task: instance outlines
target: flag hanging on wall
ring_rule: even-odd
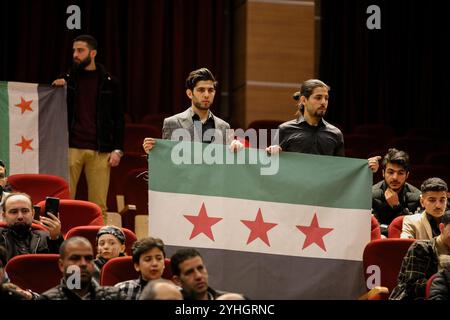
[[[162,238],[167,246],[169,255],[179,248],[193,247],[199,250],[207,267],[211,286],[216,289],[243,293],[252,299],[355,299],[366,291],[362,267],[362,255],[365,246],[370,240],[372,174],[367,165],[367,160],[282,152],[279,157],[270,157],[263,150],[247,149],[233,156],[226,146],[184,142],[158,140],[149,157],[149,231],[151,236]],[[241,154],[245,160],[238,162]]]
[[[32,83],[8,82],[0,82],[0,158],[6,162],[9,175],[23,173],[41,173],[55,175],[68,179],[68,161],[67,157],[68,149],[67,113],[65,93],[65,88],[57,87]]]

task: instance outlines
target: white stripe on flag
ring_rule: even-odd
[[[39,133],[38,129],[39,119],[39,100],[37,88],[37,84],[30,83],[8,82],[9,108],[10,145],[9,149],[10,159],[10,174],[23,173],[39,173]],[[24,107],[29,104],[31,111]],[[23,108],[16,106],[21,104]],[[23,144],[19,147],[17,144]],[[26,147],[29,143],[29,148]]]
[[[292,256],[361,261],[364,247],[370,240],[370,211],[362,209],[343,209],[249,200],[198,195],[180,194],[153,191],[149,190],[149,227],[150,235],[162,238],[167,245],[231,250]],[[204,202],[208,217],[223,218],[211,227],[214,237],[214,241],[203,233],[201,233],[189,240],[194,226],[184,215],[198,216]],[[258,238],[247,244],[251,230],[240,220],[255,221],[259,209],[261,209],[262,217],[265,223],[276,223],[276,226],[266,232],[270,246]],[[315,213],[319,228],[330,228],[334,229],[322,237],[325,250],[314,242],[303,249],[307,237],[296,226],[311,226]]]

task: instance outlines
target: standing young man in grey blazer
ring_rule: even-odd
[[[186,93],[191,101],[191,106],[185,111],[164,119],[162,134],[163,139],[179,140],[180,136],[183,136],[184,140],[196,141],[206,143],[212,143],[231,144],[231,148],[234,149],[242,147],[239,141],[233,139],[233,133],[228,123],[213,114],[210,110],[214,100],[217,82],[211,72],[206,68],[201,68],[191,72],[186,80]],[[143,147],[147,154],[155,145],[155,139],[149,137],[144,139]]]

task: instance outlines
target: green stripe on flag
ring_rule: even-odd
[[[7,169],[11,168],[10,167],[9,162],[9,110],[8,87],[8,82],[0,82],[0,140],[1,138],[0,147],[0,157],[5,163]]]
[[[227,146],[219,145],[203,145],[199,143],[181,142],[162,140],[157,140],[156,146],[151,152],[149,158],[149,188],[153,191],[203,195],[275,202],[321,206],[338,208],[367,209],[371,207],[371,197],[372,173],[368,167],[367,160],[283,152],[279,155],[279,171],[273,175],[261,175],[261,168],[275,166],[275,162],[269,163],[271,158],[263,150],[253,149],[247,149],[240,151],[240,155],[245,154],[247,159],[259,159],[259,164],[236,164],[236,155],[231,154]],[[215,165],[201,164],[202,156],[196,158],[199,164],[176,164],[173,160],[172,151],[175,145],[192,150],[201,146],[208,148],[222,148],[223,154],[222,161],[225,162],[226,154],[234,158],[233,164]],[[184,161],[194,163],[188,157],[189,161]]]

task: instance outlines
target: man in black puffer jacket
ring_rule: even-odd
[[[382,227],[382,233],[387,236],[387,227],[396,216],[414,214],[420,206],[420,190],[412,185],[406,182],[409,175],[409,157],[406,152],[391,148],[384,157],[382,163],[382,171],[384,179],[376,184],[372,188],[372,211]]]

